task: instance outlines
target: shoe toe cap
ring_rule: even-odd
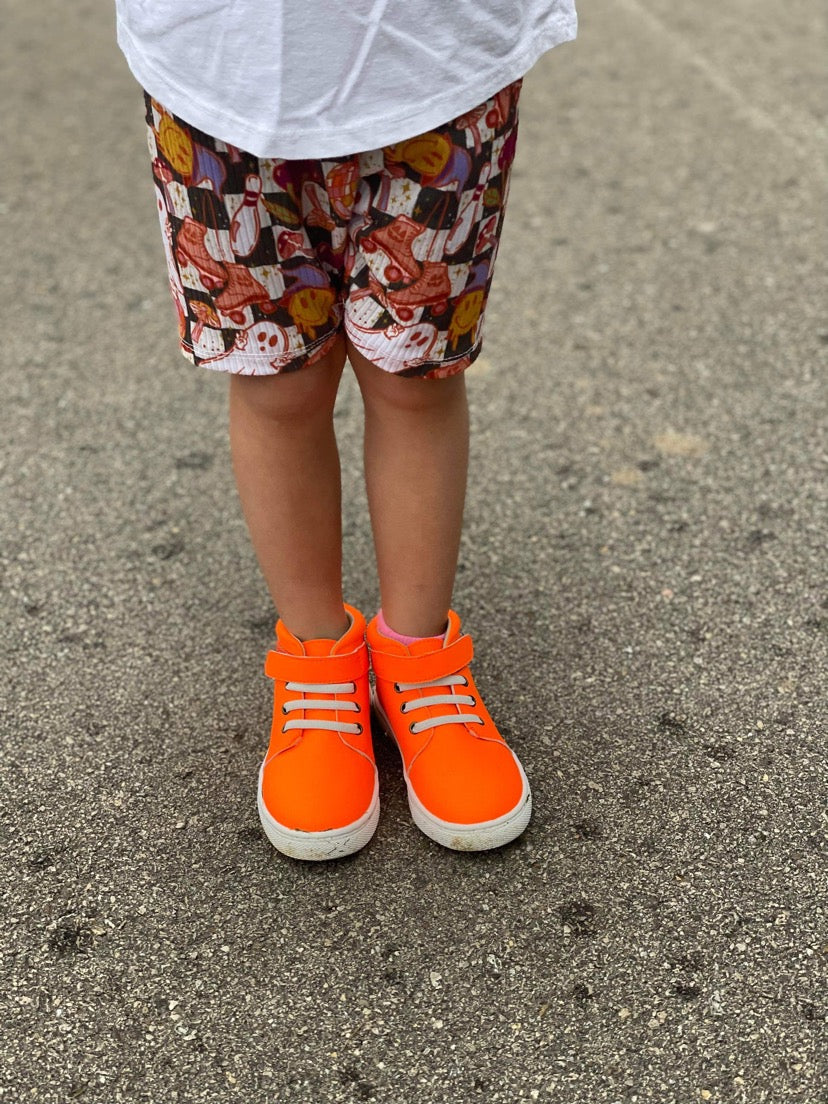
[[[447,823],[462,824],[479,824],[496,820],[511,813],[526,796],[526,780],[515,754],[503,743],[476,740],[473,754],[448,756],[438,752],[430,756],[427,748],[409,771],[409,781],[418,799],[430,815]]]
[[[261,788],[262,800],[269,815],[282,826],[294,831],[317,832],[332,831],[350,826],[366,814],[372,803],[375,788],[376,770],[370,759],[340,744],[329,747],[323,755],[313,754],[314,749],[303,746],[283,752],[269,761],[262,771]]]

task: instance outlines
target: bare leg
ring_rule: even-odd
[[[333,424],[333,409],[346,351],[342,340],[322,360],[293,373],[264,377],[230,376],[230,437],[233,466],[240,499],[256,555],[278,613],[288,628],[301,639],[339,638],[349,626],[343,609],[341,495],[339,458]]]
[[[382,607],[387,623],[400,634],[422,636],[437,635],[444,631],[450,606],[459,550],[468,465],[469,422],[464,373],[436,381],[396,377],[374,365],[349,345],[347,354],[357,377],[365,407],[365,475],[377,559]]]

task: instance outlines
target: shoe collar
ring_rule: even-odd
[[[296,656],[321,656],[345,654],[355,651],[360,645],[364,637],[365,629],[364,619],[356,608],[345,605],[345,610],[349,620],[349,629],[337,640],[330,638],[318,638],[303,641],[293,634],[280,619],[275,626],[277,651]]]

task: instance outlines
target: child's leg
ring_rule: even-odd
[[[500,236],[517,133],[518,81],[473,110],[423,135],[364,155],[359,214],[350,226],[352,254],[344,322],[349,354],[365,404],[365,471],[377,559],[383,613],[387,626],[405,636],[437,636],[446,629],[459,550],[468,463],[468,413],[463,373],[480,352],[483,317]]]
[[[344,342],[341,338],[322,359],[295,372],[265,377],[233,375],[230,382],[230,419],[232,458],[239,492],[255,551],[279,615],[274,648],[268,654],[264,670],[274,681],[273,717],[268,748],[259,775],[257,799],[260,819],[266,835],[278,850],[300,860],[328,860],[354,853],[370,841],[379,820],[379,787],[372,742],[365,619],[357,609],[343,605],[341,572],[341,498],[339,458],[333,423],[333,408],[344,361]]]
[[[299,639],[339,638],[349,626],[344,612],[341,578],[341,496],[339,459],[333,424],[333,408],[344,361],[344,342],[339,342],[323,359],[298,371],[274,376],[230,376],[230,435],[233,466],[242,506],[257,557],[280,618]]]
[[[258,808],[264,831],[278,850],[300,859],[331,859],[355,852],[370,840],[379,817],[379,791],[371,737],[366,623],[361,612],[342,603],[340,468],[332,412],[344,362],[342,271],[345,255],[334,235],[334,206],[325,207],[326,181],[354,178],[347,164],[257,158],[191,126],[145,95],[156,199],[183,352],[190,362],[229,373],[231,451],[239,495],[257,557],[280,618],[264,669],[275,685],[270,743],[259,773]]]
[[[445,630],[459,551],[468,464],[469,423],[464,373],[444,379],[400,378],[375,366],[349,344],[348,356],[357,377],[365,405],[365,475],[376,552],[383,614],[388,625],[399,633],[414,636],[439,635]]]

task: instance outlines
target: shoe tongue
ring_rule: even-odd
[[[454,642],[461,635],[461,621],[455,612],[450,609],[448,617],[448,625],[443,635],[418,639],[407,645],[393,640],[392,650],[401,654],[408,654],[414,656],[421,656],[438,651]]]
[[[304,654],[308,656],[327,656],[334,653],[337,641],[330,639],[321,638],[310,640],[304,642]]]
[[[450,645],[461,635],[460,626],[460,620],[454,612],[450,610],[446,631],[441,636],[422,638],[413,642],[408,648],[409,654],[416,656],[425,655],[439,650]]]
[[[412,642],[407,647],[409,654],[415,656],[419,656],[431,653],[440,650],[444,645],[444,636],[421,638]]]

